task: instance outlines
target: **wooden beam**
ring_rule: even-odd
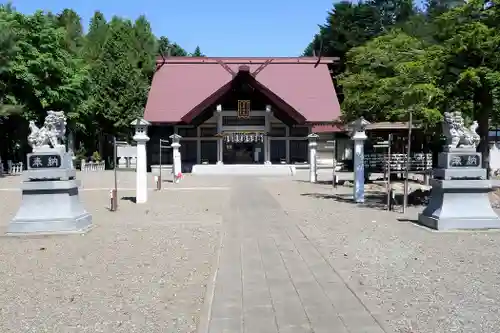
[[[261,64],[256,70],[251,73],[252,76],[254,77],[260,73],[265,67],[271,63],[274,59],[268,59],[265,63]]]

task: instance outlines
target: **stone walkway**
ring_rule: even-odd
[[[212,333],[230,333],[237,332],[260,333],[298,333],[313,332],[317,333],[330,332],[383,333],[384,331],[376,320],[359,299],[348,287],[334,269],[300,230],[293,219],[287,215],[280,205],[263,186],[261,182],[251,179],[242,179],[232,186],[230,205],[231,209],[226,211],[223,217],[225,229],[208,331]]]

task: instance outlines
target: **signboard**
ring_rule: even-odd
[[[28,157],[28,167],[32,169],[60,168],[61,166],[61,156],[57,154],[50,154],[39,155],[33,154]]]
[[[238,100],[238,106],[237,117],[239,118],[246,119],[250,118],[250,100]]]
[[[451,168],[472,167],[480,167],[481,160],[479,155],[475,154],[451,154],[448,159],[449,163],[449,167]]]

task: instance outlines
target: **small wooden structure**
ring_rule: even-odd
[[[406,122],[380,122],[367,125],[367,133],[368,139],[365,146],[365,169],[370,172],[384,172],[388,159],[390,164],[390,169],[394,172],[402,172],[405,168],[405,164],[407,157],[408,134],[409,124]],[[410,161],[409,171],[416,172],[426,172],[432,168],[432,154],[428,146],[429,139],[417,124],[412,126]],[[387,156],[387,149],[377,149],[377,143],[388,141],[390,133],[392,134],[391,147],[391,157]]]

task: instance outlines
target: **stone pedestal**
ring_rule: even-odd
[[[353,193],[354,201],[358,203],[363,203],[365,199],[364,196],[365,172],[364,169],[364,140],[360,140],[354,139],[354,182]]]
[[[364,143],[367,138],[365,130],[369,122],[363,118],[359,118],[359,119],[351,123],[347,126],[352,129],[352,135],[351,137],[354,142],[354,177],[353,198],[356,203],[364,203],[365,199],[364,194],[365,172],[364,171]]]
[[[72,167],[71,155],[63,147],[59,149],[41,149],[28,155],[28,169],[23,175],[24,179],[21,186],[22,200],[20,208],[7,229],[7,235],[86,233],[92,226],[92,217],[85,209],[79,199],[78,192],[79,181],[75,180],[76,171]]]
[[[147,162],[146,145],[146,141],[137,140],[137,154],[136,177],[136,203],[143,203],[147,202],[148,198],[147,173]]]
[[[140,204],[142,203],[146,203],[148,199],[147,172],[147,161],[146,144],[150,139],[147,135],[147,128],[151,124],[143,119],[137,119],[130,124],[135,126],[135,133],[133,139],[137,142],[136,150],[137,148],[136,165],[135,167],[136,171],[136,203]]]
[[[181,155],[179,149],[181,144],[177,143],[173,143],[171,146],[173,150],[173,173],[174,183],[179,183],[180,180],[182,176],[182,174],[181,169],[182,171],[181,162]]]
[[[311,183],[316,183],[317,181],[317,155],[316,157],[317,151],[317,141],[316,141],[319,136],[317,134],[311,133],[313,134],[308,135],[309,142],[308,146],[309,150],[309,162],[310,166],[309,179]]]
[[[434,177],[431,181],[432,190],[429,204],[419,216],[418,220],[420,224],[438,230],[473,229],[485,229],[500,228],[500,220],[492,208],[488,195],[492,187],[491,181],[486,179],[486,169],[481,168],[481,154],[476,152],[474,148],[455,148],[448,152],[440,153],[438,160],[438,168],[434,170]]]
[[[179,183],[181,178],[182,178],[182,163],[181,154],[179,150],[180,146],[181,146],[179,142],[182,137],[176,134],[173,135],[169,137],[172,141],[171,148],[172,146],[173,160],[173,166],[172,170],[173,176],[173,182],[175,183]]]

